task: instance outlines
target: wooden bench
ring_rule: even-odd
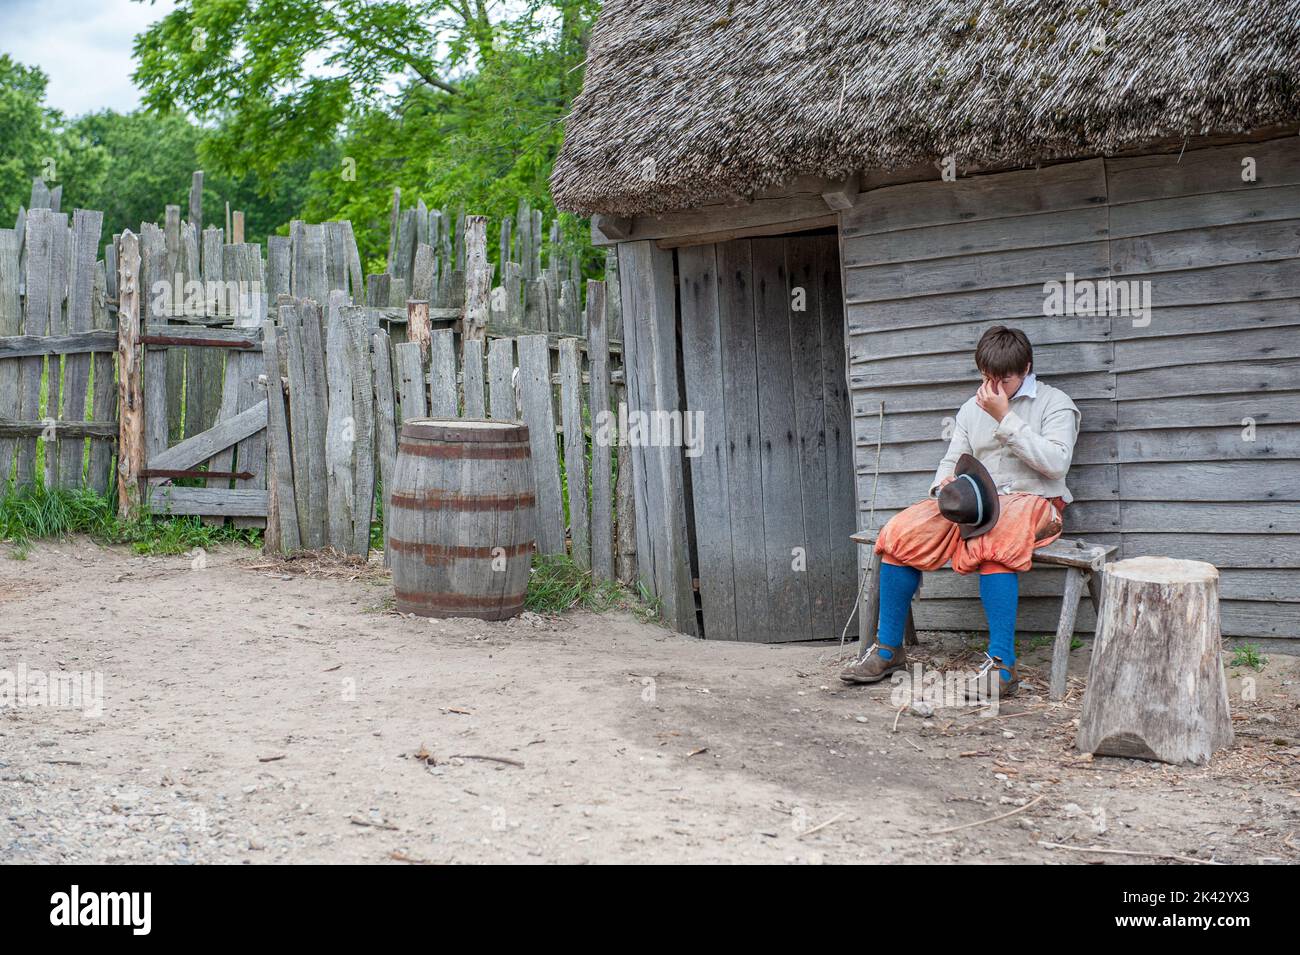
[[[1053,649],[1048,698],[1057,702],[1065,696],[1069,652],[1082,593],[1086,587],[1098,619],[1100,619],[1101,577],[1106,560],[1118,548],[1077,539],[1060,538],[1053,543],[1034,550],[1033,561],[1035,565],[1052,565],[1067,568],[1061,608]],[[860,652],[864,652],[876,639],[879,616],[879,557],[871,546],[860,621]],[[851,540],[860,545],[875,545],[877,531],[862,531],[850,536]],[[905,626],[905,645],[915,645],[917,640],[910,606]]]

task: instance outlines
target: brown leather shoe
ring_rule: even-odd
[[[886,659],[879,653],[880,645],[874,642],[858,661],[842,670],[838,677],[844,682],[854,684],[869,684],[878,682],[894,671],[905,668],[907,664],[904,647],[887,647],[891,653],[891,659]]]
[[[991,657],[986,654],[985,662],[977,673],[966,685],[966,699],[970,702],[991,702],[995,699],[993,687],[996,680],[996,699],[1000,701],[1014,696],[1020,686],[1015,665],[1007,668],[999,657]],[[1008,673],[1009,679],[1003,681],[1001,673]]]

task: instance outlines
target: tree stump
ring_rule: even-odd
[[[1079,750],[1096,754],[1156,760],[1169,763],[1206,764],[1214,751],[1231,745],[1234,739],[1222,660],[1218,605],[1218,569],[1205,562],[1153,557],[1139,557],[1106,565],[1101,610],[1077,738]]]

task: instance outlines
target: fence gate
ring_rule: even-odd
[[[163,228],[145,222],[138,240],[139,269],[136,279],[140,331],[137,340],[143,366],[139,373],[142,465],[137,472],[142,504],[155,514],[198,515],[218,521],[230,516],[238,526],[264,527],[267,513],[266,456],[267,400],[263,382],[262,325],[267,309],[261,248],[252,244],[225,244],[222,229],[205,229],[201,246],[196,225],[181,220],[173,205]]]
[[[267,402],[258,375],[262,362],[260,329],[187,328],[166,326],[140,336],[145,350],[144,366],[146,430],[149,434],[149,414],[167,406],[148,400],[150,386],[164,385],[171,349],[184,348],[186,362],[203,362],[219,370],[224,363],[223,393],[217,423],[161,450],[146,448],[146,465],[139,476],[147,481],[145,504],[152,512],[236,518],[239,524],[258,527],[265,522],[268,495],[265,487]],[[202,349],[215,349],[219,361],[208,362]],[[200,408],[186,404],[187,414],[198,414]]]

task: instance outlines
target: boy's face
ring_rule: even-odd
[[[1008,375],[992,375],[981,370],[983,384],[996,388],[1009,399],[1019,390],[1030,371],[1030,366],[1026,366],[1020,373]]]

